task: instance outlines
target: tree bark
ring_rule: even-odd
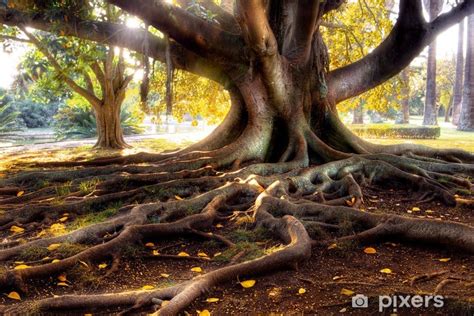
[[[356,108],[354,108],[353,113],[353,119],[352,124],[362,124],[364,123],[363,116],[364,112],[363,111],[363,102],[361,98]]]
[[[424,110],[423,125],[438,125],[438,108],[437,104],[436,81],[436,58],[437,44],[435,39],[429,46],[428,54],[427,69],[426,91],[425,100]],[[438,0],[430,0],[424,3],[429,5],[427,5],[429,13],[430,21],[434,20],[442,9],[442,1]]]
[[[464,77],[463,97],[462,101],[460,117],[459,121],[458,130],[469,131],[474,130],[474,15],[470,15],[468,18],[467,43],[467,49],[465,66]]]
[[[120,112],[121,108],[120,104],[106,103],[101,106],[94,109],[95,116],[96,118],[97,134],[98,139],[94,147],[98,148],[107,149],[122,149],[128,147],[124,139],[123,132],[122,127],[121,129]]]
[[[456,59],[456,67],[455,84],[453,90],[453,101],[452,118],[452,122],[454,125],[458,125],[459,121],[461,107],[462,97],[463,82],[464,68],[464,26],[465,22],[463,19],[458,25],[458,43]]]
[[[401,73],[402,85],[402,98],[401,102],[402,114],[401,123],[404,124],[408,124],[409,122],[409,117],[410,113],[409,112],[410,90],[409,72],[409,68],[405,68]]]

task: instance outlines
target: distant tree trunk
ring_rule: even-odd
[[[402,89],[402,95],[403,99],[401,101],[402,114],[402,118],[401,123],[404,124],[408,124],[409,122],[409,102],[410,98],[409,73],[409,68],[405,68],[401,73],[401,78],[403,82]]]
[[[423,125],[438,125],[437,116],[438,111],[436,100],[436,45],[436,38],[429,46],[427,68],[427,72],[426,91],[424,111]],[[430,21],[434,20],[442,9],[442,0],[430,0],[424,2],[429,11]]]
[[[108,148],[119,149],[127,147],[127,144],[125,142],[120,122],[120,114],[121,104],[111,103],[105,104],[93,110],[96,118],[97,134],[98,138],[95,147],[104,148]]]
[[[95,64],[91,67],[96,75],[102,90],[102,96],[100,104],[93,104],[93,107],[96,119],[97,134],[98,138],[94,147],[103,148],[122,149],[130,146],[125,142],[121,125],[120,115],[122,104],[125,98],[126,89],[133,76],[129,75],[125,75],[125,64],[122,50],[121,49],[117,61],[114,60],[115,58],[114,48],[109,48],[106,59],[103,64],[103,73],[100,66]]]
[[[453,96],[451,96],[448,104],[445,111],[445,122],[450,122],[450,115],[452,114],[453,106]]]
[[[363,118],[363,101],[361,100],[359,100],[359,104],[358,105],[353,111],[353,120],[352,124],[362,124],[364,123]]]
[[[463,78],[464,66],[464,25],[465,21],[463,20],[459,23],[458,38],[458,42],[456,62],[456,71],[455,84],[453,90],[453,101],[452,118],[452,122],[454,125],[458,125],[459,121],[461,107],[462,97]]]
[[[474,130],[474,15],[470,15],[468,18],[467,45],[467,52],[466,57],[464,77],[463,98],[461,108],[460,118],[458,128],[458,130],[462,130],[466,131],[470,130]]]

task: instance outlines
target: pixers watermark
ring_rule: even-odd
[[[382,312],[386,309],[392,309],[393,312],[397,312],[397,308],[427,308],[431,306],[438,308],[442,308],[444,305],[444,297],[440,295],[382,295],[378,297],[378,311]],[[369,305],[369,299],[366,295],[358,294],[352,297],[352,308],[367,308]]]

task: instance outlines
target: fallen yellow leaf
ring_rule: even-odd
[[[176,195],[174,196],[176,200],[183,200],[183,198],[182,198],[178,195]]]
[[[220,252],[218,252],[214,254],[214,257],[220,256],[222,253]]]
[[[56,244],[51,244],[46,248],[50,251],[53,251],[57,249],[62,245],[58,243],[54,243]]]
[[[22,197],[20,196],[24,195],[25,192],[24,191],[20,191],[17,193],[17,197]]]
[[[62,217],[58,220],[61,222],[63,222],[67,221],[68,217],[66,216]]]
[[[225,227],[221,224],[219,223],[214,226],[217,228],[221,228]]]
[[[37,237],[41,237],[47,234],[48,233],[44,230],[42,230],[35,236]]]
[[[392,270],[388,268],[385,268],[380,270],[381,273],[390,274],[392,273]]]
[[[62,282],[66,282],[67,280],[67,278],[65,274],[62,274],[58,276],[57,279]]]
[[[331,250],[329,249],[333,249],[337,248],[337,245],[338,244],[334,243],[330,245],[326,248],[328,249]]]
[[[15,270],[20,270],[29,268],[31,266],[29,266],[25,264],[21,264],[14,267]]]
[[[14,225],[10,227],[10,231],[16,234],[22,233],[24,232],[24,228]]]
[[[256,282],[255,280],[248,280],[240,282],[241,286],[245,288],[250,288],[254,286]]]
[[[60,262],[60,260],[59,259],[55,259],[51,262],[54,263]]]
[[[414,207],[413,206],[412,211],[420,211],[420,208],[418,207]]]
[[[98,265],[98,268],[101,269],[105,269],[108,265],[106,263],[102,263]]]
[[[371,247],[368,247],[364,249],[364,253],[369,254],[375,254],[377,252],[375,248]]]
[[[151,242],[149,242],[145,244],[146,247],[150,247],[151,248],[155,246],[155,244]]]
[[[206,253],[202,252],[198,252],[198,256],[201,257],[208,257],[208,255]]]
[[[157,250],[153,250],[152,253],[153,256],[158,256],[159,255],[159,251]]]
[[[14,292],[10,292],[7,297],[11,299],[17,300],[21,300],[21,298],[19,294],[17,292],[13,291]]]
[[[191,268],[191,271],[199,273],[203,271],[201,267],[195,267]]]
[[[208,298],[207,297],[206,302],[211,303],[218,302],[219,300],[219,298]]]
[[[180,252],[178,255],[178,256],[185,257],[189,256],[189,254],[185,252]]]
[[[302,294],[306,293],[306,289],[302,288],[301,287],[298,291],[298,294]]]
[[[69,285],[65,282],[58,282],[57,284],[58,286],[69,287]]]
[[[438,260],[438,261],[443,262],[447,262],[451,260],[451,258],[441,258],[439,259]]]
[[[13,263],[18,264],[22,264],[25,262],[23,261],[16,261]]]
[[[142,287],[142,290],[151,290],[155,288],[155,286],[150,285],[146,285]]]
[[[343,288],[340,293],[347,296],[352,296],[355,292],[351,290]]]
[[[171,275],[165,273],[161,273],[160,275],[165,278],[167,278]]]
[[[211,314],[207,309],[206,310],[200,311],[198,311],[198,316],[210,316]]]

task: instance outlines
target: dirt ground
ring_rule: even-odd
[[[438,286],[437,295],[443,295],[444,307],[434,307],[431,303],[428,308],[386,308],[381,313],[385,315],[474,315],[474,256],[462,252],[404,243],[400,240],[391,240],[386,242],[366,245],[351,243],[327,246],[314,246],[310,260],[298,267],[250,279],[256,279],[255,287],[243,288],[239,282],[248,279],[235,280],[206,293],[185,310],[183,314],[197,315],[199,311],[207,310],[213,315],[296,315],[305,314],[328,315],[379,315],[378,295],[433,295]],[[237,243],[253,243],[257,248],[245,248],[242,256],[226,253],[224,246],[208,240],[192,238],[165,240],[148,240],[146,244],[130,249],[129,257],[123,259],[117,271],[107,276],[111,262],[78,264],[74,269],[65,273],[66,285],[58,285],[58,275],[53,275],[48,279],[29,282],[25,291],[20,293],[23,302],[33,302],[38,299],[56,295],[101,293],[163,287],[187,280],[201,273],[228,265],[230,261],[237,261],[252,257],[252,252],[271,251],[279,245],[264,235],[253,234],[251,224],[224,220],[211,231],[226,236]],[[388,188],[380,191],[365,189],[365,209],[370,212],[383,212],[423,218],[432,218],[443,221],[449,220],[474,225],[474,210],[467,208],[449,208],[434,202],[419,205],[404,200],[410,194],[406,192]],[[352,308],[351,297],[357,294],[369,296],[369,308]],[[18,302],[7,297],[9,290],[1,288],[0,305],[10,305]],[[153,249],[162,254],[176,255],[182,252],[191,255],[171,258],[153,256]],[[103,311],[87,310],[83,311],[71,311],[67,314],[107,314]],[[8,231],[2,231],[0,237],[5,242],[12,233]],[[7,269],[19,264],[12,261],[6,263]],[[375,253],[366,253],[369,247],[375,249]],[[217,298],[217,302],[207,302],[208,298]],[[191,271],[197,267],[201,268],[202,272]],[[116,310],[109,310],[108,314],[116,314]],[[108,267],[98,268],[105,263]]]

